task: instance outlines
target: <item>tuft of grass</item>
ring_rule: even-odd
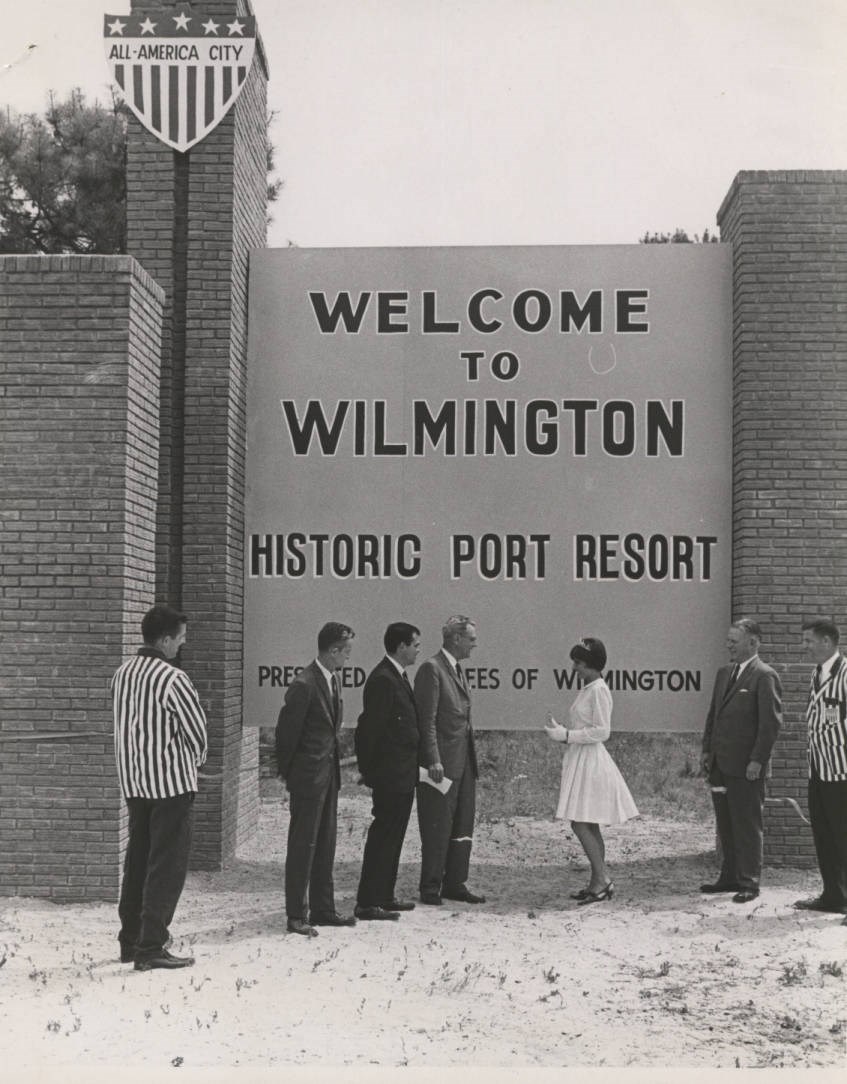
[[[793,985],[802,983],[807,978],[808,970],[805,960],[801,960],[796,963],[789,963],[783,964],[782,974],[777,981],[784,985]]]
[[[838,961],[830,961],[819,964],[819,971],[824,975],[829,975],[838,978],[843,977],[843,967]]]

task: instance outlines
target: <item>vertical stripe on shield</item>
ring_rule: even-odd
[[[160,133],[162,130],[162,113],[161,90],[161,68],[157,65],[152,66],[150,75],[151,83],[150,93],[151,99],[151,122],[154,129]]]
[[[196,140],[197,133],[196,129],[197,89],[197,67],[192,65],[186,68],[186,77],[187,81],[186,92],[186,143],[191,144]]]
[[[215,71],[214,66],[206,66],[204,69],[205,89],[204,96],[204,107],[203,124],[204,128],[209,128],[213,123],[215,114],[214,109]]]
[[[222,100],[225,105],[231,97],[233,92],[232,79],[232,70],[229,66],[222,69],[223,80],[222,89],[223,93]]]
[[[133,100],[135,107],[140,114],[144,114],[143,76],[144,70],[141,65],[133,65]]]
[[[124,65],[115,65],[114,70],[115,79],[121,89],[125,90],[125,82]]]
[[[237,81],[239,86],[244,82],[246,77],[247,71],[246,67],[237,67]]]
[[[173,143],[179,142],[179,68],[171,65],[168,70],[169,100],[168,137]]]

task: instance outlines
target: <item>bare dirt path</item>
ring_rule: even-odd
[[[396,923],[360,923],[355,930],[323,930],[314,941],[286,934],[281,880],[288,809],[278,797],[263,799],[259,834],[225,873],[191,875],[175,921],[176,952],[191,947],[198,964],[186,971],[138,973],[118,962],[114,905],[57,905],[22,899],[0,900],[0,1064],[37,1067],[118,1065],[151,1069],[223,1067],[536,1067],[843,1068],[845,1063],[845,929],[836,916],[797,913],[789,904],[819,885],[813,871],[767,871],[762,896],[752,905],[734,905],[728,896],[702,897],[697,885],[715,874],[712,824],[669,821],[647,816],[605,833],[617,890],[612,902],[577,908],[567,894],[585,881],[585,865],[575,840],[563,824],[523,816],[478,825],[471,883],[490,898],[484,906],[419,907]],[[370,808],[364,792],[341,799],[336,887],[339,909],[351,911]],[[415,898],[418,850],[413,820],[403,857],[399,889]]]

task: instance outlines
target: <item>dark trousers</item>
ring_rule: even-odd
[[[722,867],[719,878],[721,882],[734,883],[744,889],[758,889],[762,869],[763,839],[764,778],[752,781],[742,777],[724,775],[715,763],[710,773],[709,781],[712,786],[724,786],[727,793],[712,793],[717,829],[722,851]]]
[[[388,905],[394,898],[401,853],[414,799],[414,790],[407,792],[394,792],[375,785],[372,794],[372,821],[367,834],[357,895],[357,904],[363,907]]]
[[[808,794],[809,813],[819,868],[823,882],[822,899],[834,909],[847,910],[847,781],[825,782],[814,775],[809,779]]]
[[[440,894],[444,891],[453,893],[466,886],[469,869],[475,814],[475,777],[467,759],[461,779],[454,780],[447,794],[443,795],[429,784],[419,783],[417,789],[417,805],[421,842],[421,864],[420,893]]]
[[[316,795],[290,794],[290,819],[285,867],[286,914],[289,918],[305,920],[309,912],[313,918],[335,913],[333,870],[336,846],[337,824],[337,785],[332,778],[323,791]]]
[[[118,910],[121,923],[119,938],[122,946],[129,950],[135,948],[136,956],[154,955],[161,952],[169,936],[169,928],[185,882],[190,848],[194,794],[188,793],[176,797],[161,799],[131,798],[126,800],[129,816],[129,838],[125,857],[122,883]]]

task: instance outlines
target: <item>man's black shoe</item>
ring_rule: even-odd
[[[742,889],[732,896],[732,902],[737,903],[745,903],[750,902],[759,896],[759,890],[756,888],[750,888],[746,889]]]
[[[400,917],[397,911],[388,910],[378,906],[369,906],[361,907],[357,905],[354,910],[355,918],[362,920],[396,920]]]
[[[356,918],[353,916],[343,916],[337,913],[325,915],[311,916],[310,921],[313,926],[348,927],[352,927],[356,925]]]
[[[454,901],[463,902],[471,904],[478,904],[485,903],[486,899],[484,896],[475,894],[466,889],[461,889],[455,892],[442,891],[442,898]]]
[[[442,905],[442,899],[439,894],[431,892],[422,892],[420,895],[420,901],[425,904],[430,905]]]
[[[318,931],[302,919],[289,918],[287,921],[287,928],[288,932],[294,933],[309,937],[318,937]]]
[[[154,969],[176,969],[192,966],[195,962],[194,957],[178,957],[163,949],[161,952],[151,956],[135,957],[134,969],[138,971],[146,971]]]
[[[415,903],[411,901],[393,899],[380,905],[384,909],[390,911],[410,911],[415,909]]]
[[[741,886],[736,883],[730,882],[718,882],[712,883],[708,883],[700,885],[700,892],[710,894],[716,893],[733,892],[739,891]]]
[[[816,911],[828,913],[835,913],[842,914],[846,913],[843,907],[838,906],[831,904],[822,897],[816,897],[797,901],[792,905],[795,909]]]

